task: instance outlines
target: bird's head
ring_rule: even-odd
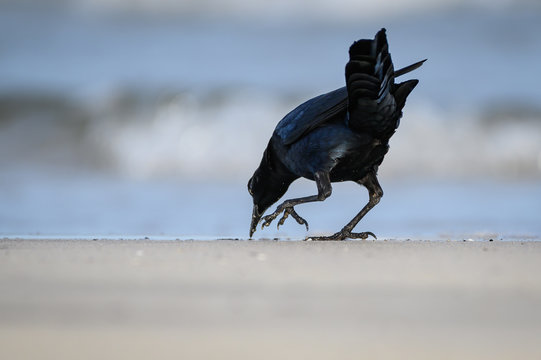
[[[266,150],[261,163],[248,182],[248,191],[252,197],[253,201],[253,209],[250,228],[250,238],[251,238],[262,216],[269,207],[276,202],[283,196],[294,179],[290,174],[286,174],[280,171],[271,165],[269,150]]]
[[[272,187],[269,183],[268,178],[265,174],[265,172],[258,168],[248,182],[248,191],[252,197],[253,201],[253,209],[250,228],[250,238],[251,238],[262,216],[269,207],[279,199],[281,195],[277,196],[273,194]]]

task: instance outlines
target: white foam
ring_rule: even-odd
[[[197,178],[213,177],[226,178],[246,177],[257,165],[276,124],[294,105],[269,94],[249,95],[241,91],[228,94],[220,104],[210,105],[194,98],[189,101],[177,98],[157,109],[152,118],[129,121],[125,119],[113,119],[98,123],[92,134],[95,142],[99,141],[109,155],[115,170],[128,176],[141,177],[179,176]],[[540,177],[539,157],[541,153],[541,121],[518,122],[513,117],[489,126],[482,122],[479,115],[473,112],[448,112],[427,104],[417,103],[406,107],[404,117],[397,132],[391,140],[391,150],[380,170],[388,177],[424,176],[460,178],[488,176],[518,178],[522,177],[531,178]]]
[[[297,96],[286,100],[277,93],[258,90],[237,89],[224,92],[212,101],[208,95],[179,94],[166,101],[144,105],[141,110],[123,111],[116,109],[104,109],[85,115],[90,118],[81,124],[70,124],[71,119],[64,119],[59,115],[48,120],[22,118],[5,126],[0,134],[0,149],[4,156],[0,159],[4,167],[15,166],[63,166],[81,169],[107,171],[133,178],[165,178],[170,177],[198,179],[247,179],[255,169],[278,121],[296,105],[310,96]],[[541,178],[541,120],[538,116],[531,119],[521,119],[510,114],[493,121],[485,119],[486,115],[473,110],[446,110],[422,101],[413,101],[406,106],[401,124],[390,142],[391,149],[379,171],[388,178],[423,177],[469,178],[473,177],[520,178]]]

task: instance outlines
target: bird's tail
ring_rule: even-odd
[[[400,92],[401,97],[400,105],[393,94],[401,87],[395,84],[395,77],[411,71],[420,66],[422,61],[399,70],[395,73],[391,56],[389,52],[385,29],[381,29],[372,40],[358,40],[350,47],[349,52],[350,59],[346,66],[345,72],[348,95],[348,109],[349,115],[348,126],[354,130],[361,131],[367,131],[374,134],[384,134],[395,130],[400,116],[400,112],[407,96],[415,86],[417,82],[410,81]]]

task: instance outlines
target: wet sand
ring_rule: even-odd
[[[5,359],[400,359],[541,359],[541,242],[516,242],[352,241],[327,243],[262,241],[50,240],[3,239],[0,243],[0,358]]]

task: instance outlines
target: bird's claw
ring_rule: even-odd
[[[293,207],[289,207],[285,208],[284,213],[282,217],[279,221],[277,225],[277,229],[279,226],[283,225],[288,215],[291,215],[296,221],[299,225],[305,225],[307,231],[309,230],[309,226],[306,220],[296,213],[296,212]]]
[[[378,239],[374,233],[370,232],[353,233],[349,231],[342,230],[330,236],[324,236],[308,237],[304,240],[309,241],[339,241],[344,240],[348,238],[355,239],[360,239],[364,240],[371,236],[375,239]]]
[[[266,227],[270,225],[272,221],[276,218],[278,214],[273,213],[273,214],[268,215],[264,217],[263,216],[263,221],[261,225],[261,229],[263,230]]]
[[[262,229],[265,227],[270,225],[273,220],[277,218],[279,214],[283,212],[283,216],[280,219],[277,224],[277,228],[283,225],[288,216],[290,215],[295,219],[298,224],[307,226],[306,227],[307,232],[309,228],[307,221],[299,215],[296,212],[292,206],[282,208],[278,207],[276,211],[272,214],[268,215],[263,218]]]
[[[366,231],[368,232],[354,233],[350,233],[348,237],[347,235],[348,238],[356,239],[360,239],[364,240],[368,238],[370,236],[377,240],[377,239],[376,235],[372,232]]]

